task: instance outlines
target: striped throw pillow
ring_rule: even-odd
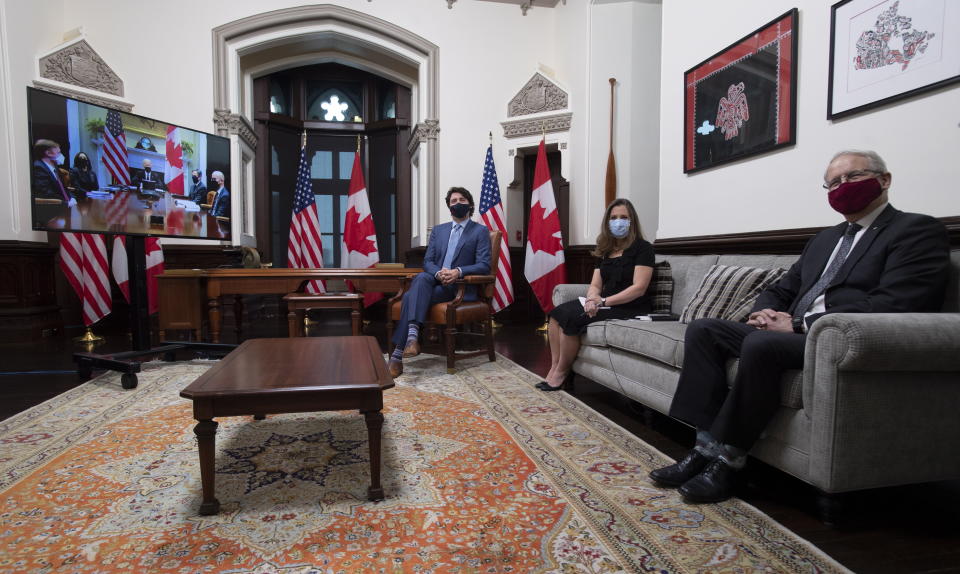
[[[746,320],[755,301],[761,292],[778,281],[785,272],[783,268],[771,269],[718,265],[713,265],[703,279],[695,295],[684,309],[680,321],[686,323],[701,318],[718,318],[741,322]]]
[[[671,312],[674,284],[671,267],[669,261],[662,261],[655,264],[651,285],[650,292],[652,296],[652,313],[659,314],[668,314]]]

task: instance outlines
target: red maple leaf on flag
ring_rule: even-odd
[[[375,230],[371,216],[367,217],[362,221],[360,221],[360,215],[356,210],[351,208],[345,215],[345,232],[344,241],[349,247],[349,251],[355,251],[365,256],[378,251],[375,241],[369,239],[370,236],[375,236]]]
[[[528,240],[534,252],[543,251],[551,254],[555,254],[562,250],[562,242],[561,238],[555,235],[560,229],[550,229],[551,220],[544,220],[546,211],[539,202],[531,207],[530,217],[529,222],[539,222],[535,225],[532,225],[530,230],[528,230]]]

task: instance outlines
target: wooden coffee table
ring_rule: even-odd
[[[182,391],[179,396],[193,400],[195,418],[198,422],[194,430],[198,438],[203,499],[200,508],[200,515],[218,514],[220,504],[215,495],[215,435],[218,424],[214,417],[253,415],[259,418],[267,414],[357,409],[365,416],[369,439],[371,484],[368,490],[369,500],[380,500],[385,497],[380,481],[383,391],[394,386],[375,337],[331,337],[254,339],[246,341]]]

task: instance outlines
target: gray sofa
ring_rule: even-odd
[[[805,369],[785,373],[781,381],[781,407],[751,455],[810,484],[827,494],[903,484],[960,478],[960,457],[955,455],[960,434],[960,249],[951,251],[951,277],[942,314],[830,314],[814,322],[807,338]],[[651,322],[632,319],[597,322],[587,328],[573,371],[667,415],[683,363],[685,325],[675,321]],[[674,281],[672,312],[679,315],[697,291],[701,280],[713,264],[787,269],[797,256],[769,255],[677,255],[657,258],[670,262]],[[553,302],[557,304],[585,294],[587,285],[565,284],[554,289]],[[728,367],[731,381],[737,365],[732,360]]]

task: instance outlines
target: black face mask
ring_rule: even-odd
[[[471,206],[468,204],[461,203],[457,203],[449,207],[452,216],[458,219],[462,219],[467,216],[470,210]]]
[[[199,183],[199,177],[195,176],[192,176],[192,180],[195,184]]]

